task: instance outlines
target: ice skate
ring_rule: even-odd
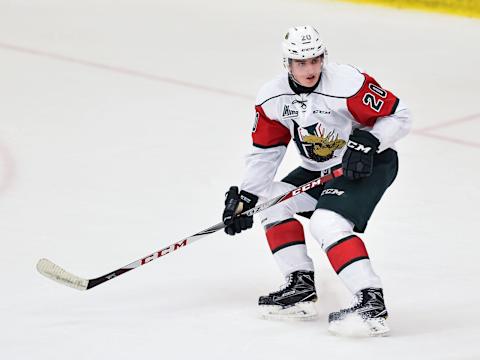
[[[259,298],[259,304],[261,316],[266,319],[291,320],[309,320],[317,317],[317,312],[315,307],[315,303],[317,299],[314,282],[314,273],[310,271],[296,271],[287,276],[287,282],[280,290]]]
[[[386,336],[390,331],[386,323],[388,315],[384,301],[382,289],[368,288],[356,293],[351,307],[329,314],[329,331],[335,335],[356,337],[373,336]]]

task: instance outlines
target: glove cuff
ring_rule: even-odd
[[[240,199],[244,204],[243,210],[248,210],[254,207],[258,201],[258,196],[257,196],[246,191],[242,190],[239,195],[240,197]]]
[[[371,132],[365,130],[355,129],[353,133],[349,139],[348,147],[354,150],[366,152],[362,149],[358,148],[359,144],[368,146],[372,148],[376,152],[380,145],[380,142],[378,138],[374,136]]]

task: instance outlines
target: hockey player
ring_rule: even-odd
[[[256,116],[252,134],[253,148],[246,161],[246,171],[240,188],[233,186],[227,191],[223,216],[226,234],[234,235],[253,226],[253,217],[235,215],[255,206],[259,198],[267,199],[289,191],[311,180],[330,173],[336,168],[343,167],[343,176],[335,178],[324,185],[292,198],[260,213],[269,246],[277,263],[287,282],[280,290],[259,298],[259,305],[265,318],[311,319],[316,315],[314,303],[317,299],[314,281],[314,266],[307,252],[302,224],[294,216],[298,214],[310,218],[310,231],[325,252],[334,270],[354,296],[352,306],[329,314],[329,330],[338,334],[350,333],[352,321],[357,322],[357,335],[382,335],[389,331],[386,322],[387,314],[380,277],[373,270],[365,245],[357,233],[363,233],[374,208],[396,177],[398,166],[397,152],[393,148],[394,143],[407,134],[411,123],[409,111],[404,103],[389,91],[382,88],[372,77],[353,66],[327,63],[327,50],[316,29],[310,26],[298,26],[289,29],[283,41],[284,66],[287,72],[266,83],[260,90],[256,100]],[[297,148],[302,164],[277,183],[272,180],[291,140]]]

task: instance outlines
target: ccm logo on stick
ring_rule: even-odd
[[[311,189],[318,186],[322,184],[322,183],[321,179],[317,179],[319,180],[314,181],[303,186],[299,189],[297,189],[291,193],[294,196]]]
[[[182,241],[174,244],[157,252],[146,257],[140,260],[141,264],[142,265],[143,265],[155,259],[163,256],[178,249],[179,248],[187,245],[187,239],[186,239]]]

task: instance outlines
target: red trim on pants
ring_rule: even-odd
[[[266,230],[266,235],[272,254],[286,247],[299,244],[305,244],[305,238],[302,224],[298,220],[294,219],[289,219],[277,225],[271,227]]]
[[[369,258],[366,248],[363,242],[359,237],[353,235],[341,240],[329,247],[326,251],[330,262],[335,271],[339,273],[346,267],[356,261]]]

